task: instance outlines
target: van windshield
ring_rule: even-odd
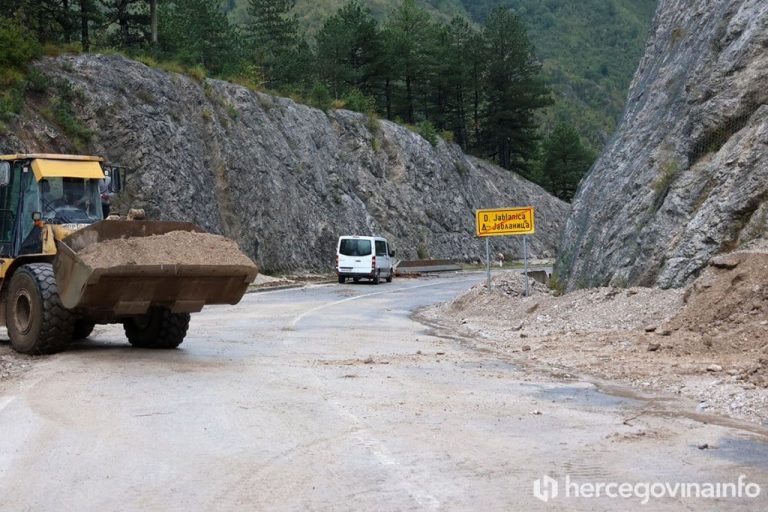
[[[340,244],[339,253],[345,256],[366,256],[371,254],[372,250],[372,245],[370,240],[348,239],[342,239]]]

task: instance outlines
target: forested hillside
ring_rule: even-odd
[[[572,125],[589,142],[592,149],[599,150],[613,131],[624,104],[628,87],[641,55],[657,0],[481,0],[416,0],[437,19],[447,21],[458,14],[481,25],[497,6],[510,6],[520,17],[534,46],[534,53],[542,61],[544,75],[555,91],[555,104],[543,113],[547,132],[560,122]],[[302,27],[312,35],[319,31],[324,20],[343,6],[346,0],[296,0],[294,10]],[[364,0],[376,20],[383,21],[399,4],[400,0]],[[244,20],[248,0],[234,0],[230,2],[234,20]]]
[[[25,61],[42,53],[79,52],[119,52],[151,65],[184,71],[194,76],[211,76],[236,82],[257,90],[283,95],[319,108],[350,109],[405,124],[435,144],[438,137],[458,143],[462,149],[536,181],[561,198],[569,201],[618,111],[635,54],[625,33],[633,31],[638,41],[643,30],[623,20],[630,18],[620,0],[597,5],[589,16],[559,0],[528,8],[522,1],[513,9],[456,0],[377,0],[328,0],[324,1],[264,0],[199,0],[173,1],[137,0],[0,0],[0,36],[10,50],[0,94],[0,124],[18,114],[24,96],[36,87],[34,78],[25,74]],[[537,48],[529,34],[531,21],[560,36]],[[587,52],[603,44],[615,51],[613,58]],[[477,23],[466,19],[467,10],[484,19]],[[63,108],[52,113],[72,124]],[[617,73],[619,62],[627,73]],[[593,144],[583,144],[585,135]]]

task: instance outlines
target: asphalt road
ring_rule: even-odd
[[[720,425],[687,415],[689,404],[600,392],[592,383],[532,372],[410,318],[416,308],[449,299],[485,277],[477,273],[422,279],[395,280],[392,284],[327,285],[247,295],[237,307],[211,307],[194,317],[187,339],[178,351],[150,351],[129,348],[118,326],[97,327],[89,342],[76,345],[68,352],[36,361],[33,370],[0,387],[0,510],[637,510],[765,510],[768,506],[768,450],[763,433],[738,424]],[[534,496],[534,481],[548,475],[539,488],[547,503]]]

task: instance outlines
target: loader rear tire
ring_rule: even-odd
[[[131,345],[140,348],[163,349],[172,349],[178,347],[183,341],[188,329],[191,316],[187,313],[173,313],[166,308],[154,308],[147,314],[137,317],[128,318],[123,322],[125,333]]]
[[[31,263],[19,267],[11,278],[6,305],[6,318],[8,334],[14,351],[29,354],[49,354],[65,350],[72,338],[75,321],[73,313],[61,304],[52,267],[50,263]]]
[[[75,340],[79,340],[87,338],[92,332],[95,326],[93,322],[81,319],[75,321],[72,339]]]

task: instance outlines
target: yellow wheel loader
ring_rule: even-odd
[[[134,346],[148,348],[175,348],[184,340],[191,313],[199,311],[207,304],[237,304],[257,274],[257,267],[246,258],[247,264],[188,264],[184,263],[126,264],[124,258],[114,265],[89,265],[77,254],[87,248],[110,241],[164,235],[172,232],[205,233],[197,225],[184,222],[129,220],[104,220],[101,199],[108,183],[110,192],[120,192],[124,178],[122,171],[105,165],[100,157],[66,155],[19,154],[0,156],[0,324],[6,326],[12,347],[19,352],[30,354],[52,353],[65,349],[72,340],[86,338],[96,324],[122,323],[129,342]]]

